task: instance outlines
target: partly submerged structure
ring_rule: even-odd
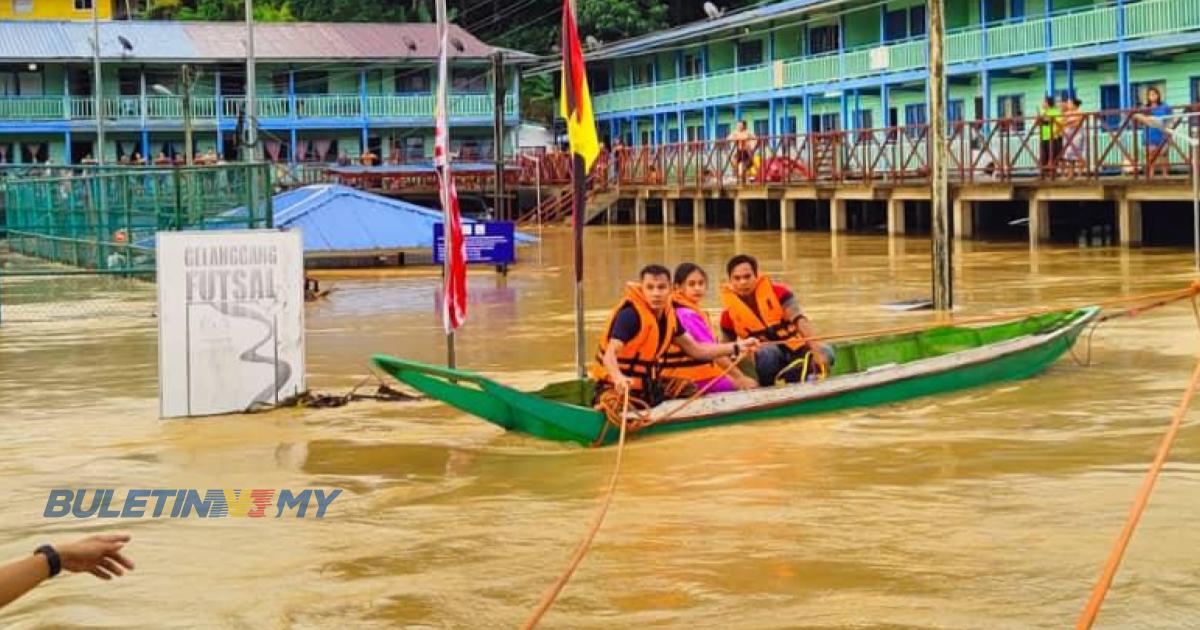
[[[302,231],[305,254],[311,266],[355,266],[396,265],[417,262],[428,262],[432,255],[434,225],[442,222],[442,213],[438,210],[340,185],[313,185],[278,194],[274,199],[274,224],[280,228],[297,228]],[[517,244],[534,242],[533,237],[517,234]],[[464,219],[464,223],[473,223],[472,219]]]

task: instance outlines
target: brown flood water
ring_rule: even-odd
[[[0,559],[22,556],[42,542],[115,529],[132,532],[136,573],[111,584],[80,575],[54,581],[0,612],[0,625],[20,628],[335,627],[491,628],[517,626],[561,569],[602,494],[615,454],[513,436],[435,403],[358,403],[348,407],[178,421],[158,421],[153,288],[145,285],[105,317],[7,324],[0,331]],[[873,409],[688,432],[631,443],[614,507],[589,556],[543,623],[547,628],[1060,628],[1072,625],[1110,548],[1190,371],[1199,341],[1189,308],[1179,304],[1101,326],[1094,343],[1095,366],[1083,369],[1066,357],[1040,378]],[[796,288],[819,331],[841,332],[923,321],[929,314],[895,314],[879,304],[928,294],[928,241],[824,234],[601,227],[587,230],[588,329],[594,337],[622,283],[644,263],[696,260],[717,275],[726,257],[741,250],[758,255],[766,271]],[[459,341],[460,364],[529,388],[573,372],[571,250],[568,233],[557,231],[503,280],[486,270],[471,274],[470,320]],[[1192,278],[1190,253],[1174,250],[1081,249],[969,243],[957,250],[958,301],[968,315],[1045,304],[1065,305],[1182,286]],[[344,391],[366,374],[369,354],[379,351],[437,363],[445,356],[431,271],[326,277],[337,289],[327,301],[308,306],[309,384],[318,391]],[[1098,628],[1178,628],[1194,626],[1200,602],[1200,550],[1194,531],[1200,516],[1200,432],[1190,423],[1183,431],[1101,615]],[[324,519],[48,520],[41,515],[51,488],[344,488]]]

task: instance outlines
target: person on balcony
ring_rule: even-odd
[[[1087,173],[1087,137],[1086,116],[1081,109],[1082,101],[1077,97],[1063,99],[1063,129],[1064,143],[1063,160],[1067,177],[1072,180],[1081,173]]]
[[[733,161],[738,182],[745,183],[746,174],[753,163],[753,156],[757,141],[756,137],[753,132],[748,129],[745,120],[739,120],[734,131],[729,135],[728,139],[733,147]]]
[[[1169,141],[1165,118],[1171,115],[1171,108],[1163,102],[1161,93],[1157,87],[1149,87],[1146,92],[1146,104],[1143,113],[1136,114],[1136,118],[1145,125],[1144,134],[1144,142],[1146,158],[1146,177],[1153,177],[1156,171],[1161,170],[1163,176],[1169,175],[1170,161],[1168,153]]]
[[[1042,177],[1050,179],[1055,177],[1058,164],[1062,154],[1063,142],[1062,138],[1063,130],[1063,115],[1053,95],[1046,95],[1038,117],[1038,122],[1040,134],[1040,162]]]
[[[719,326],[725,339],[744,337],[757,339],[764,344],[754,357],[753,369],[761,386],[767,387],[779,382],[796,383],[818,378],[820,374],[828,374],[834,360],[834,353],[829,347],[817,341],[814,328],[803,312],[793,292],[784,285],[772,282],[765,274],[760,275],[757,260],[750,255],[740,254],[730,259],[726,267],[729,282],[721,287],[720,298],[724,309]]]
[[[690,358],[674,343],[664,357],[664,376],[671,378],[681,378],[691,381],[695,387],[708,393],[721,393],[757,387],[757,381],[732,368],[730,358],[722,357],[712,361],[703,361]],[[701,306],[708,290],[708,276],[704,269],[695,263],[685,262],[677,267],[674,274],[674,291],[672,296],[675,313],[681,327],[699,343],[718,343],[707,317]]]
[[[363,166],[368,167],[373,167],[378,161],[378,157],[370,148],[366,148],[360,157],[360,160]]]

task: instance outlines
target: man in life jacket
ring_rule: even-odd
[[[641,270],[638,283],[630,283],[624,296],[611,313],[599,346],[599,351],[590,373],[596,381],[597,397],[611,388],[622,394],[626,392],[652,406],[662,402],[666,397],[660,373],[663,357],[673,343],[687,355],[695,359],[710,361],[723,356],[736,357],[744,352],[754,353],[760,345],[757,339],[736,340],[729,343],[700,343],[680,327],[671,302],[671,275],[667,269],[659,265],[649,265]]]
[[[767,343],[755,354],[754,369],[759,385],[769,386],[781,379],[790,383],[799,382],[805,373],[809,375],[827,373],[833,361],[833,350],[815,340],[815,332],[791,290],[782,284],[774,283],[765,275],[759,275],[757,259],[742,253],[730,259],[726,267],[729,282],[721,287],[720,298],[723,308],[720,324],[723,336],[728,339],[751,337]]]

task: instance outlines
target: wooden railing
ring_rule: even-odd
[[[927,181],[930,157],[927,125],[908,126],[759,137],[745,148],[750,154],[741,154],[733,142],[726,140],[704,141],[616,148],[605,168],[610,185],[663,186],[700,189],[776,185],[853,182],[903,184]],[[954,122],[948,134],[950,177],[959,182],[1063,181],[1092,181],[1115,178],[1154,180],[1188,177],[1194,154],[1186,135],[1195,134],[1200,117],[1187,118],[1185,108],[1175,108],[1165,120],[1168,130],[1158,134],[1140,119],[1141,111],[1083,113],[1077,125],[1063,126],[1056,142],[1042,145],[1043,120],[1036,117]],[[570,158],[566,153],[552,152],[542,155],[533,167],[530,161],[520,162],[522,184],[534,184],[534,168],[541,168],[541,184],[566,185],[570,178]]]

